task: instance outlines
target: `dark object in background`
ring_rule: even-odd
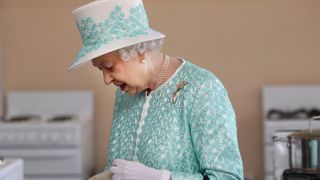
[[[309,109],[309,110],[305,108],[300,108],[298,109],[290,110],[272,109],[269,110],[266,116],[267,119],[272,120],[293,119],[309,119],[315,116],[320,116],[320,109],[314,108]]]
[[[28,114],[24,115],[19,115],[13,116],[9,118],[4,120],[4,122],[25,122],[37,120],[39,120],[42,118],[38,115],[31,114]]]
[[[283,172],[283,176],[284,180],[319,180],[320,178],[320,171],[308,171],[310,172],[299,170],[286,170]]]
[[[275,109],[271,109],[267,114],[267,119],[277,120],[280,119],[285,119],[286,115],[287,116],[284,111],[279,110]]]
[[[48,122],[64,122],[73,120],[77,117],[75,115],[71,115],[67,114],[65,115],[57,115],[49,119]]]
[[[290,113],[289,118],[294,119],[306,119],[311,118],[307,115],[309,114],[307,109],[303,108],[295,110]]]
[[[315,108],[313,108],[309,111],[308,115],[309,117],[320,116],[320,110]]]
[[[2,157],[0,157],[0,165],[4,162],[4,158]]]
[[[209,175],[205,175],[203,179],[204,180],[210,180],[208,176]]]

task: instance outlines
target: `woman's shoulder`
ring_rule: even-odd
[[[194,89],[195,88],[199,88],[205,86],[206,86],[206,88],[212,87],[210,88],[219,87],[223,87],[222,83],[218,77],[211,71],[207,69],[194,64],[192,62],[188,61],[185,60],[185,65],[183,75],[186,79],[187,82],[193,84]]]

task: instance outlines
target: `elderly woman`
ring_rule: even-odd
[[[217,77],[209,71],[199,67],[181,58],[171,57],[160,52],[163,42],[164,34],[149,28],[147,17],[141,0],[100,0],[88,4],[73,11],[83,42],[83,47],[70,68],[71,71],[83,63],[91,61],[93,66],[102,72],[105,84],[114,84],[117,88],[108,152],[108,161],[105,170],[116,180],[186,180],[219,179],[223,180],[243,179],[242,161],[238,146],[235,114],[225,89]]]

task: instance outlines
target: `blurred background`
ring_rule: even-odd
[[[320,20],[320,1],[314,0],[144,0],[145,6],[148,14],[151,27],[166,34],[163,52],[171,56],[181,57],[213,72],[221,79],[227,89],[237,115],[238,136],[241,153],[243,158],[245,175],[249,178],[259,180],[265,179],[265,165],[264,118],[262,95],[263,86],[293,86],[320,85]],[[106,87],[103,82],[102,74],[89,64],[73,72],[68,72],[68,68],[81,46],[80,36],[71,14],[72,10],[90,1],[82,0],[0,0],[0,49],[2,105],[2,115],[6,115],[8,108],[7,104],[9,92],[34,91],[74,91],[89,92],[89,100],[92,96],[92,125],[93,135],[92,142],[93,158],[92,165],[95,172],[101,171],[104,167],[106,162],[108,141],[113,109],[115,87]],[[320,94],[315,93],[314,97]]]

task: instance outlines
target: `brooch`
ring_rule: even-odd
[[[172,97],[172,102],[175,103],[177,99],[179,92],[188,82],[187,82],[183,80],[181,80],[177,85]]]

